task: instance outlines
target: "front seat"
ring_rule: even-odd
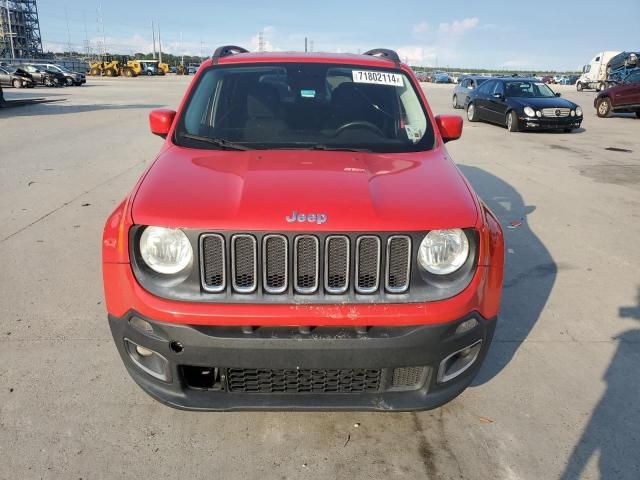
[[[244,140],[248,142],[267,142],[278,141],[281,134],[287,128],[283,118],[283,109],[278,91],[274,86],[266,84],[260,84],[248,91],[247,98],[247,119],[245,125]]]

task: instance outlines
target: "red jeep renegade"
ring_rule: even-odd
[[[109,320],[115,343],[130,375],[150,395],[169,406],[195,410],[288,409],[422,410],[436,407],[456,397],[469,385],[486,355],[495,328],[503,275],[503,236],[497,220],[477,196],[448,155],[444,143],[461,137],[462,119],[457,116],[434,116],[414,75],[392,50],[378,49],[362,54],[250,53],[238,46],[220,47],[198,71],[178,111],[156,110],[150,113],[150,131],[166,139],[158,157],[106,223],[103,241],[104,287]]]

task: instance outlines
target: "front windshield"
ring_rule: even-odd
[[[257,149],[280,148],[310,148],[367,150],[379,152],[405,152],[432,149],[434,142],[433,129],[414,88],[406,75],[398,70],[374,70],[361,67],[331,64],[307,63],[285,63],[264,65],[212,67],[204,73],[189,99],[176,131],[175,141],[181,145],[199,148],[224,148],[205,139],[214,139],[241,145],[245,148]]]
[[[533,98],[554,97],[555,93],[544,83],[535,81],[511,81],[506,83],[505,89],[507,97],[522,97]]]

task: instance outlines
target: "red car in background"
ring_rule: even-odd
[[[626,76],[621,84],[602,90],[596,97],[594,101],[594,106],[599,117],[609,117],[612,113],[635,112],[636,117],[640,118],[640,69]]]
[[[459,395],[475,377],[491,343],[500,303],[504,256],[503,237],[499,222],[475,193],[447,153],[445,143],[461,137],[462,117],[433,114],[414,74],[392,50],[376,49],[363,54],[250,53],[237,46],[220,47],[197,72],[178,111],[156,110],[150,113],[150,130],[165,139],[157,158],[106,222],[103,238],[103,279],[109,322],[116,345],[129,374],[146,392],[167,405],[191,410],[298,409],[420,410],[437,407]]]

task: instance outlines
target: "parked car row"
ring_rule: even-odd
[[[526,130],[562,130],[568,133],[581,126],[583,118],[583,109],[575,103],[562,98],[560,93],[556,93],[541,79],[534,77],[497,77],[467,76],[461,78],[459,84],[453,89],[452,102],[453,108],[465,108],[470,122],[483,121],[504,126],[511,132]],[[640,69],[628,75],[620,84],[601,91],[594,100],[594,106],[599,117],[607,117],[616,112],[634,113],[640,119]],[[560,83],[566,79],[560,78]]]
[[[72,71],[63,66],[49,63],[28,63],[30,64],[8,65],[0,66],[0,83],[5,86],[11,86],[15,88],[31,88],[37,85],[42,85],[51,87],[72,86],[80,86],[86,83],[86,76],[82,73]]]

